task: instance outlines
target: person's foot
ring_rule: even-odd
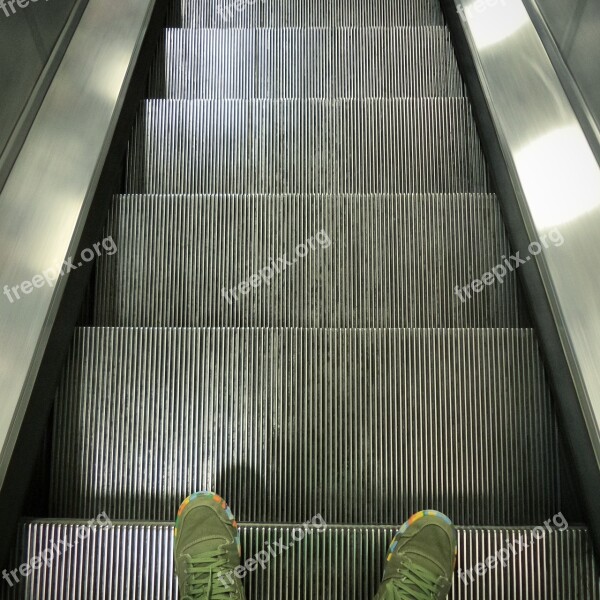
[[[182,600],[232,600],[245,598],[240,579],[234,576],[233,570],[240,565],[241,545],[237,523],[231,511],[223,499],[211,492],[201,492],[191,496],[184,501],[179,509],[174,531],[175,539],[174,544],[175,564]]]
[[[426,510],[413,515],[401,528],[393,540],[389,548],[382,582],[374,600],[441,600],[446,598],[450,590],[457,557],[457,540],[456,531],[448,517],[436,511]]]

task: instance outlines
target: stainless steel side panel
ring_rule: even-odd
[[[51,269],[60,269],[64,260],[74,254],[117,120],[154,4],[154,0],[91,0],[88,6],[0,197],[0,349],[0,486],[3,481],[58,305],[64,289],[67,275],[58,279],[55,286],[45,284],[17,297],[10,289],[26,281],[40,281],[39,276]]]
[[[455,0],[489,105],[506,159],[510,167],[522,214],[532,241],[537,241],[557,228],[564,239],[564,243],[541,254],[536,258],[554,313],[563,345],[579,394],[599,466],[600,458],[600,170],[548,56],[521,0],[467,0],[461,4]]]

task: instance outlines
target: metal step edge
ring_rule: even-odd
[[[32,523],[23,530],[28,552],[24,555],[28,562],[52,548],[56,555],[32,573],[23,585],[26,598],[64,599],[127,598],[164,600],[177,598],[177,583],[173,569],[173,538],[171,525],[119,526],[92,529],[72,523],[65,525]],[[244,565],[252,557],[263,559],[259,568],[242,570],[248,600],[269,600],[318,598],[364,600],[372,598],[381,578],[388,545],[396,530],[392,528],[325,527],[317,529],[279,527],[266,524],[241,528]],[[541,525],[535,530],[528,528],[475,529],[459,528],[458,574],[454,577],[450,600],[505,600],[516,598],[520,600],[599,600],[600,584],[587,531],[579,528],[550,532]]]
[[[180,193],[158,192],[134,192],[128,193],[124,192],[113,195],[113,200],[123,201],[127,200],[164,198],[169,199],[185,199],[242,198],[268,199],[272,198],[317,199],[355,199],[359,198],[374,199],[396,198],[398,199],[411,198],[416,200],[425,199],[439,200],[453,198],[459,201],[467,199],[481,199],[492,203],[497,202],[497,195],[492,192],[419,192],[415,193],[405,192],[367,192],[363,193],[349,192],[336,193],[332,192],[280,192],[276,193],[262,192],[227,192],[205,193],[184,192]]]
[[[419,106],[426,104],[444,104],[470,107],[470,102],[468,98],[458,97],[429,97],[407,98],[346,98],[342,97],[334,98],[311,97],[307,98],[227,98],[223,99],[215,98],[186,99],[172,98],[142,99],[141,108],[164,105],[183,106],[208,104],[238,104],[242,106],[279,105],[289,104],[306,105],[322,105],[326,107],[342,107],[352,105],[370,104],[375,105],[392,105],[413,104]]]
[[[142,193],[225,192],[421,192],[490,192],[489,175],[468,100],[461,98],[428,98],[424,99],[250,100],[147,100],[142,104],[129,145],[125,191]]]
[[[209,29],[169,29],[163,35],[151,70],[148,98],[224,98],[387,97],[466,97],[466,91],[461,78],[448,31],[443,27],[402,28],[359,28],[337,29],[332,28],[238,29],[213,30]]]
[[[527,324],[519,298],[516,275],[503,266],[502,257],[510,257],[510,248],[497,201],[493,195],[339,195],[179,195],[117,196],[105,228],[105,239],[111,238],[116,250],[99,258],[93,324],[141,326],[162,325],[213,326],[255,325],[326,326],[489,326],[518,326]],[[238,285],[283,255],[296,263],[244,297],[237,294]],[[469,299],[460,289],[500,264],[508,276]],[[293,259],[297,247],[312,239],[312,250],[306,257]],[[361,241],[370,249],[366,256],[360,250]],[[309,290],[317,290],[318,300],[308,297]],[[127,294],[117,292],[124,289],[132,290]]]
[[[203,32],[243,32],[247,31],[252,32],[287,32],[336,31],[342,32],[351,31],[400,31],[427,30],[449,32],[448,26],[443,24],[417,25],[388,25],[350,26],[287,26],[277,27],[273,26],[257,27],[232,27],[225,29],[221,29],[206,27],[193,28],[187,27],[165,27],[162,32],[176,34],[180,32],[191,35],[200,34]]]
[[[487,332],[492,334],[513,333],[522,333],[535,339],[535,329],[531,327],[326,327],[276,326],[209,326],[201,327],[179,326],[103,326],[78,326],[75,331],[84,332],[98,332],[102,333],[111,332],[192,332],[264,332],[338,333],[346,335],[350,333],[383,333],[387,334],[402,332],[431,333],[439,333],[450,334],[456,332]]]
[[[163,519],[174,512],[180,499],[198,489],[215,489],[229,500],[240,520],[297,521],[307,511],[319,511],[333,522],[392,522],[424,505],[440,510],[460,524],[506,524],[538,521],[561,507],[556,465],[557,427],[534,334],[524,330],[365,330],[78,328],[71,354],[56,400],[52,480],[52,505],[55,516],[90,516],[105,508],[116,518]]]
[[[203,0],[188,1],[172,2],[167,21],[168,25],[174,27],[197,27],[226,28],[238,26],[307,26],[313,24],[334,26],[348,24],[358,25],[367,23],[376,24],[393,22],[395,24],[443,24],[444,21],[440,5],[432,0],[411,1],[402,3],[397,0],[386,0],[367,4],[349,1],[326,6],[319,0],[262,0],[244,3],[241,11],[222,9],[235,3],[231,1],[223,0],[208,3]]]
[[[174,520],[166,520],[112,519],[106,514],[100,514],[100,521],[110,522],[109,527],[122,528],[131,527],[154,528],[164,528],[172,531],[174,527]],[[500,533],[508,531],[533,532],[544,526],[544,522],[538,525],[525,524],[505,526],[493,525],[454,525],[458,532]],[[376,524],[360,523],[326,523],[327,530],[344,532],[351,531],[371,531],[396,532],[403,523],[380,523]],[[257,530],[266,528],[292,530],[300,526],[315,530],[325,527],[320,524],[313,524],[308,517],[306,522],[255,522],[237,521],[240,530]],[[85,527],[90,525],[90,519],[45,517],[26,519],[20,525],[25,529],[32,526],[47,525]],[[567,521],[568,527],[565,531],[576,533],[589,534],[589,527],[584,523],[576,523]],[[563,513],[559,512],[555,515],[549,515],[549,521],[554,517],[561,520],[566,520]],[[549,524],[557,533],[561,530],[549,523]]]

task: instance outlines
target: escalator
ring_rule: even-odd
[[[510,258],[512,252],[444,18],[436,0],[254,1],[237,8],[204,0],[182,0],[173,4],[129,142],[121,193],[114,198],[105,232],[119,251],[99,257],[86,315],[76,333],[56,397],[52,427],[50,518],[26,522],[22,538],[28,560],[54,547],[56,556],[22,582],[26,598],[177,598],[172,556],[172,523],[181,500],[196,490],[213,490],[226,499],[240,522],[245,560],[267,550],[268,559],[244,577],[248,599],[372,598],[378,586],[388,545],[397,527],[419,509],[435,509],[448,514],[459,527],[459,568],[451,598],[600,599],[599,575],[586,525],[568,521],[558,422],[536,338],[514,272],[469,296],[459,291]],[[85,528],[91,518],[113,525]]]

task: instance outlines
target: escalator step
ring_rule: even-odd
[[[201,326],[400,327],[513,327],[525,324],[518,311],[516,274],[503,267],[508,275],[479,293],[455,291],[503,262],[510,252],[497,201],[494,195],[302,195],[136,196],[116,197],[105,234],[112,236],[118,251],[100,258],[97,281],[94,324],[109,326]],[[246,290],[242,295],[238,286],[262,270],[264,277]],[[273,267],[273,259],[285,256],[286,265],[279,275]]]
[[[126,192],[139,193],[225,193],[344,192],[355,193],[384,192],[489,192],[488,175],[468,101],[460,98],[437,99],[345,100],[151,100],[144,103],[138,116],[128,154]]]
[[[124,524],[115,522],[112,527],[85,529],[84,523],[69,522],[55,523],[40,522],[27,525],[28,559],[42,555],[47,548],[60,548],[62,552],[48,564],[35,571],[25,583],[29,598],[42,598],[46,600],[113,599],[133,599],[174,600],[178,597],[172,557],[173,537],[170,524]],[[241,535],[245,561],[263,551],[271,556],[259,555],[263,563],[246,572],[244,583],[248,600],[303,600],[341,598],[356,600],[370,600],[378,587],[383,568],[385,554],[395,530],[387,527],[339,527],[333,526],[305,529],[266,524],[241,526]],[[458,533],[459,541],[458,565],[463,577],[455,576],[450,600],[541,600],[600,600],[600,583],[587,530],[577,527],[549,532],[543,526],[535,531],[531,528],[507,529],[460,528]],[[484,565],[479,576],[473,570],[473,580],[464,572],[498,554],[506,563],[487,569]]]
[[[115,519],[169,520],[182,497],[200,489],[214,489],[226,498],[242,521],[296,522],[318,512],[331,523],[395,524],[424,506],[440,510],[460,524],[507,525],[540,523],[558,511],[556,426],[534,335],[528,330],[119,329],[78,329],[55,407],[51,515],[90,518],[105,510]]]
[[[426,97],[464,97],[465,93],[447,29],[443,27],[393,28],[305,29],[167,30],[151,73],[149,98],[231,99],[236,98],[361,98]]]
[[[418,25],[443,25],[443,18],[440,5],[437,0],[346,0],[334,2],[319,0],[217,0],[208,2],[204,0],[182,0],[172,4],[168,20],[169,27],[198,28],[308,27],[362,27]]]

